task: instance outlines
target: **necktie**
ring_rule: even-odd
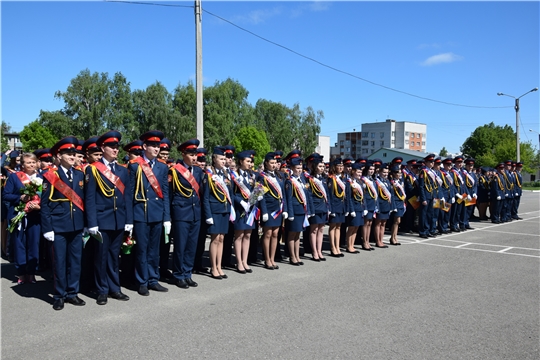
[[[71,169],[68,169],[67,174],[68,179],[71,183],[72,181],[72,174]]]
[[[114,163],[110,163],[109,165],[112,173],[115,174],[115,170]]]
[[[155,160],[150,160],[150,162],[149,163],[151,168],[153,168]]]
[[[188,169],[192,174],[192,167],[190,166],[189,165]]]

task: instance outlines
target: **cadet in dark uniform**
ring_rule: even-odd
[[[383,238],[385,230],[386,221],[390,218],[390,213],[393,209],[392,191],[391,190],[392,187],[388,179],[388,173],[389,171],[387,163],[382,163],[376,176],[375,181],[375,185],[377,189],[378,196],[377,201],[377,211],[374,220],[373,231],[374,229],[375,246],[379,248],[388,248],[388,246],[383,243]]]
[[[456,189],[454,185],[454,180],[451,173],[452,167],[452,158],[447,158],[442,161],[443,167],[439,169],[440,173],[440,177],[442,181],[441,190],[441,200],[444,199],[443,207],[452,206],[452,202],[455,202]],[[442,209],[439,213],[439,217],[438,222],[439,230],[442,234],[446,234],[450,233],[450,216],[451,212],[447,209]]]
[[[309,218],[310,226],[310,238],[312,259],[315,261],[325,261],[326,259],[322,253],[322,248],[324,236],[324,228],[328,220],[329,210],[328,190],[326,176],[324,175],[325,171],[325,165],[321,157],[315,157],[310,163],[309,170],[310,170],[308,194],[311,198],[313,205],[313,216]]]
[[[223,253],[221,261],[221,266],[229,268],[234,268],[231,260],[233,243],[234,241],[234,224],[231,222],[229,222],[229,227],[224,237],[223,244]],[[231,145],[224,145],[225,164],[225,168],[227,173],[235,168],[236,164],[234,163],[235,147]]]
[[[435,236],[429,231],[431,231],[433,215],[433,204],[434,196],[437,192],[438,185],[432,174],[430,174],[430,168],[433,164],[435,156],[433,153],[424,158],[426,165],[421,168],[418,177],[419,198],[420,202],[419,219],[419,235],[422,239]]]
[[[97,305],[106,305],[108,297],[123,301],[128,301],[129,297],[121,292],[119,272],[119,255],[124,236],[124,231],[131,233],[133,229],[133,216],[131,188],[129,182],[129,175],[127,169],[117,164],[117,159],[121,134],[117,131],[109,131],[98,138],[96,143],[102,150],[103,155],[100,161],[93,162],[86,169],[86,189],[85,196],[87,209],[86,214],[88,231],[92,236],[97,236],[103,240],[95,242],[94,264],[95,268],[95,283],[98,295],[97,300]]]
[[[205,221],[201,221],[198,237],[196,253],[194,263],[194,269],[193,269],[195,273],[205,273],[209,270],[203,264],[203,256],[204,254],[207,235],[207,228],[208,226]],[[206,170],[207,164],[207,149],[203,148],[197,148],[197,165],[203,170],[203,174]],[[203,209],[201,207],[201,218],[206,219]]]
[[[523,162],[517,162],[514,167],[513,175],[514,179],[514,199],[511,214],[512,219],[517,220],[522,220],[522,218],[518,216],[518,212],[521,198],[522,194],[522,184],[523,182],[521,172],[523,166]]]
[[[182,159],[169,169],[171,205],[171,218],[173,222],[173,230],[172,234],[174,238],[173,259],[173,274],[176,286],[185,289],[198,286],[196,282],[192,280],[192,276],[201,221],[201,205],[203,170],[195,165],[197,157],[197,148],[200,142],[196,139],[191,139],[179,145],[178,150],[182,155]]]
[[[143,144],[143,155],[131,161],[128,167],[130,178],[129,183],[131,187],[134,224],[133,234],[137,244],[135,248],[135,277],[139,286],[138,293],[144,296],[149,296],[149,289],[165,293],[168,289],[159,284],[159,244],[162,232],[168,235],[171,229],[168,177],[168,166],[156,160],[160,149],[160,143],[164,136],[161,131],[149,131],[139,137]]]
[[[477,199],[478,177],[474,171],[474,167],[475,161],[472,157],[465,160],[465,168],[461,170],[464,175],[465,183],[468,195],[469,202],[472,198]],[[475,206],[466,204],[464,221],[464,225],[465,229],[474,229],[469,225],[469,220],[473,217],[474,211]]]
[[[505,200],[503,204],[502,217],[502,222],[509,222],[513,220],[511,214],[511,208],[512,210],[515,195],[514,184],[514,176],[512,170],[512,160],[505,160],[505,167],[504,176],[506,184]]]
[[[463,194],[466,194],[465,184],[465,180],[461,171],[464,158],[460,154],[453,159],[454,166],[451,171],[453,180],[454,188],[455,198],[452,202],[452,206],[450,210],[450,230],[454,232],[460,232],[463,227],[464,230],[463,220],[465,208],[464,203]]]
[[[343,177],[343,172],[344,166],[341,158],[336,158],[331,163],[329,174],[327,180],[329,207],[329,227],[328,234],[330,245],[330,256],[335,257],[343,257],[340,248],[340,236],[341,224],[345,222],[345,216],[347,205],[345,183]]]
[[[490,199],[490,180],[488,174],[489,169],[486,167],[480,167],[480,173],[478,177],[478,194],[477,205],[479,213],[479,220],[484,221],[489,219],[487,216],[487,209],[489,205]]]
[[[354,247],[360,227],[364,225],[364,213],[365,209],[364,202],[364,194],[361,177],[362,177],[362,170],[365,165],[364,163],[356,162],[351,165],[350,176],[346,183],[346,188],[347,210],[348,215],[346,218],[346,240],[347,238],[346,251],[349,253],[360,253]]]
[[[159,244],[159,257],[160,261],[159,266],[160,280],[165,281],[173,279],[173,275],[169,269],[169,265],[170,249],[171,244],[174,240],[174,236],[167,237],[163,231],[161,237]],[[172,145],[169,139],[163,138],[160,143],[160,150],[158,156],[158,161],[170,167],[169,157],[171,145]]]
[[[85,224],[84,205],[84,174],[74,168],[76,149],[78,141],[74,136],[68,136],[56,143],[51,150],[52,154],[56,156],[60,164],[57,170],[50,170],[44,173],[43,191],[41,201],[41,223],[43,235],[47,240],[52,242],[51,256],[53,263],[54,285],[54,300],[53,309],[60,310],[64,308],[64,301],[77,306],[82,306],[86,303],[77,296],[79,289],[79,285],[81,270],[81,260],[83,244],[82,233]]]
[[[391,175],[390,182],[392,186],[392,214],[393,220],[391,228],[390,245],[401,245],[397,239],[398,229],[402,218],[405,212],[406,195],[404,186],[402,178],[403,174],[399,165],[392,165],[391,171]]]
[[[503,222],[502,217],[502,210],[504,201],[505,201],[506,187],[504,175],[505,167],[505,163],[499,163],[491,181],[491,191],[490,195],[493,206],[493,212],[491,215],[492,219],[492,223],[498,224]]]
[[[206,218],[205,220],[208,225],[208,233],[211,238],[209,253],[211,265],[211,276],[216,280],[226,279],[229,277],[222,271],[222,259],[224,247],[224,238],[229,229],[229,223],[236,221],[236,215],[232,206],[231,188],[231,180],[225,166],[226,162],[225,153],[225,147],[214,147],[212,158],[212,166],[207,169],[203,181],[203,210]]]

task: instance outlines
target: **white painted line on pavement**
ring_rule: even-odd
[[[503,253],[514,248],[510,247],[506,247],[508,248],[503,249],[497,252],[502,253]]]
[[[455,248],[459,248],[473,244],[471,243],[465,243],[457,246],[455,246]]]

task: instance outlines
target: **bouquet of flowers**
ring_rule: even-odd
[[[256,182],[250,196],[248,200],[249,205],[251,206],[255,205],[258,201],[262,200],[263,195],[268,191],[268,190],[269,189],[259,182]]]
[[[125,233],[127,234],[124,236],[123,244],[122,242],[121,249],[122,253],[128,255],[131,253],[132,248],[135,243],[135,241],[129,233]]]
[[[8,229],[10,233],[11,232],[18,228],[20,223],[27,213],[34,210],[38,210],[39,208],[42,191],[43,178],[36,177],[26,184],[21,190],[21,194],[25,195],[29,201],[25,202],[21,201],[15,208],[17,215],[11,219],[11,222]]]

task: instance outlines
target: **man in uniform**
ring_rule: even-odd
[[[230,268],[234,268],[231,259],[232,253],[232,249],[234,238],[234,224],[231,222],[229,222],[229,228],[227,234],[225,234],[223,242],[222,265],[224,267]],[[233,167],[237,166],[234,162],[234,154],[236,150],[234,146],[230,145],[224,146],[226,161],[225,167],[227,174],[232,166]]]
[[[444,199],[442,206],[448,206],[452,207],[455,202],[455,187],[453,182],[453,178],[451,174],[452,165],[453,163],[452,158],[447,158],[442,161],[443,167],[439,168],[440,176],[442,182],[441,189],[442,199]],[[439,214],[439,230],[442,234],[446,234],[450,233],[450,210],[446,210],[441,208]]]
[[[159,244],[163,230],[168,235],[171,229],[168,177],[168,166],[156,160],[160,149],[160,143],[164,136],[161,131],[148,131],[139,137],[143,144],[143,154],[131,161],[128,167],[130,178],[129,183],[131,188],[130,192],[133,196],[133,217],[134,223],[133,233],[137,243],[135,247],[135,278],[139,285],[138,292],[141,296],[149,296],[149,290],[164,292],[169,291],[159,283]]]
[[[503,163],[505,164],[505,169],[503,173],[506,184],[505,200],[503,203],[503,208],[501,216],[503,222],[509,222],[513,220],[511,214],[512,209],[515,195],[514,184],[514,175],[512,171],[512,160],[507,160]]]
[[[435,156],[433,153],[424,158],[425,164],[420,170],[418,177],[419,199],[420,203],[419,216],[419,236],[422,238],[434,237],[434,235],[430,232],[433,218],[433,204],[434,196],[437,191],[438,185],[435,179],[433,179],[430,168],[432,167]]]
[[[522,182],[523,184],[521,172],[522,171],[523,163],[521,162],[517,162],[514,167],[513,176],[514,174],[514,200],[512,208],[511,217],[515,220],[522,220],[522,218],[518,216],[518,211],[522,194]]]
[[[169,268],[169,264],[170,250],[171,244],[174,240],[173,236],[167,237],[163,231],[161,234],[161,239],[159,243],[159,268],[160,280],[167,281],[173,279],[173,275]],[[170,168],[173,163],[169,163],[169,158],[171,143],[168,138],[163,138],[160,143],[160,150],[158,156],[158,161],[166,165]]]
[[[198,236],[196,253],[194,262],[194,266],[193,271],[196,273],[206,273],[209,269],[203,266],[203,256],[204,254],[207,235],[207,230],[208,226],[205,221],[201,223]],[[203,171],[206,171],[207,163],[207,158],[206,158],[208,151],[204,148],[197,148],[197,164]],[[202,218],[206,219],[203,213],[203,209],[201,209],[201,214]]]
[[[470,200],[474,198],[476,201],[477,197],[478,177],[474,171],[475,159],[471,158],[467,158],[465,161],[465,167],[462,171],[465,182],[467,194],[468,194],[467,201],[472,201]],[[474,229],[469,225],[469,220],[473,217],[475,205],[471,204],[466,204],[465,208],[464,225],[464,229]]]
[[[41,228],[45,239],[52,242],[52,254],[54,281],[54,299],[53,310],[62,310],[65,302],[78,306],[82,306],[86,303],[77,296],[79,289],[79,285],[81,270],[81,260],[83,244],[82,233],[85,224],[84,213],[84,174],[74,168],[78,140],[72,136],[68,136],[56,143],[51,150],[52,154],[56,156],[59,161],[59,166],[57,170],[51,170],[44,173],[43,191],[41,199]]]
[[[142,156],[142,149],[143,143],[142,141],[137,139],[127,144],[122,149],[128,153],[129,161],[133,160],[140,156]]]
[[[504,174],[505,170],[505,164],[501,162],[497,165],[496,170],[491,181],[491,187],[490,196],[492,204],[492,210],[491,215],[492,223],[498,224],[504,221],[502,219],[502,214],[503,204],[505,201],[506,187]]]
[[[463,165],[464,157],[459,155],[453,159],[454,167],[450,170],[452,177],[454,186],[455,200],[452,204],[450,218],[450,231],[457,232],[464,231],[464,213],[465,209],[463,196],[466,196],[465,181],[463,174],[461,170]]]
[[[127,169],[118,165],[117,160],[121,135],[117,130],[107,132],[97,139],[96,145],[101,148],[103,155],[101,159],[90,164],[86,169],[86,190],[87,222],[88,232],[99,239],[95,244],[94,264],[95,268],[95,284],[98,294],[97,305],[106,305],[108,297],[126,302],[130,298],[121,292],[119,272],[119,256],[124,237],[124,231],[131,234],[133,227],[133,216],[131,188],[129,182],[129,175]]]

